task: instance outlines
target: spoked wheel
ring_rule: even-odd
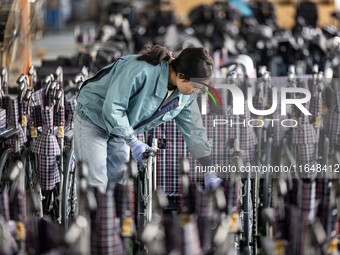
[[[248,255],[253,254],[252,251],[252,230],[253,218],[251,190],[251,180],[249,177],[243,181],[244,185],[243,190],[244,188],[244,190],[242,198],[242,208],[243,213],[242,226],[243,226],[242,233],[242,241],[241,250],[242,254]]]
[[[138,175],[138,177],[136,181],[137,191],[137,200],[136,198],[137,206],[137,216],[136,214],[137,220],[136,218],[137,226],[137,239],[140,240],[141,240],[141,235],[146,223],[146,208],[144,199],[145,189],[144,182],[144,178],[145,172],[140,171]]]
[[[33,153],[26,150],[22,153],[22,161],[24,166],[26,177],[26,195],[28,202],[29,200],[27,208],[28,212],[33,212],[35,216],[36,215],[42,218],[43,214],[42,193],[40,184],[39,183],[35,172],[36,166],[36,161]]]
[[[10,149],[3,150],[0,156],[0,191],[3,190],[6,185],[6,182],[4,181],[8,174],[8,171],[17,158],[15,153]]]
[[[78,187],[77,189],[76,170],[75,155],[72,149],[68,154],[65,162],[63,175],[61,201],[61,224],[67,229],[70,223],[70,221],[76,217],[78,213]]]
[[[153,158],[151,157],[150,156],[147,162],[147,166],[145,180],[145,186],[147,190],[146,201],[146,218],[147,222],[150,222],[152,218],[153,206]]]

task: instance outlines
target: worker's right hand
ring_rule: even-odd
[[[139,163],[144,165],[146,160],[143,155],[143,153],[148,151],[152,150],[151,147],[137,139],[136,137],[129,142],[128,143],[129,147],[131,148],[131,152],[134,159]]]

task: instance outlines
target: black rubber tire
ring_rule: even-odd
[[[77,206],[78,206],[77,199],[78,193],[77,195],[76,174],[76,168],[74,151],[71,149],[67,156],[64,166],[61,199],[61,223],[65,230],[68,229],[70,219],[76,216]]]

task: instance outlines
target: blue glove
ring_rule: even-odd
[[[222,181],[222,179],[216,176],[215,173],[208,172],[204,174],[204,184],[205,188],[215,188],[221,185]]]
[[[143,153],[151,150],[151,148],[146,144],[142,142],[136,138],[135,138],[128,142],[128,146],[131,148],[131,152],[133,157],[138,163],[145,164],[145,159],[143,155]]]

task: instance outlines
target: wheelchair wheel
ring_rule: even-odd
[[[1,153],[0,160],[0,190],[2,190],[6,184],[4,183],[4,179],[6,176],[8,168],[11,167],[12,163],[15,162],[16,156],[16,154],[10,149],[6,149]]]
[[[22,154],[21,158],[24,166],[26,178],[26,184],[25,182],[27,194],[26,195],[30,203],[26,210],[29,210],[41,218],[43,215],[42,192],[41,187],[37,179],[36,172],[36,159],[34,158],[34,154],[26,149],[25,149]],[[28,207],[30,206],[31,208]]]
[[[67,156],[64,167],[62,186],[61,203],[61,223],[64,228],[67,229],[71,220],[75,218],[78,212],[78,199],[76,175],[76,168],[74,151],[71,149]]]

